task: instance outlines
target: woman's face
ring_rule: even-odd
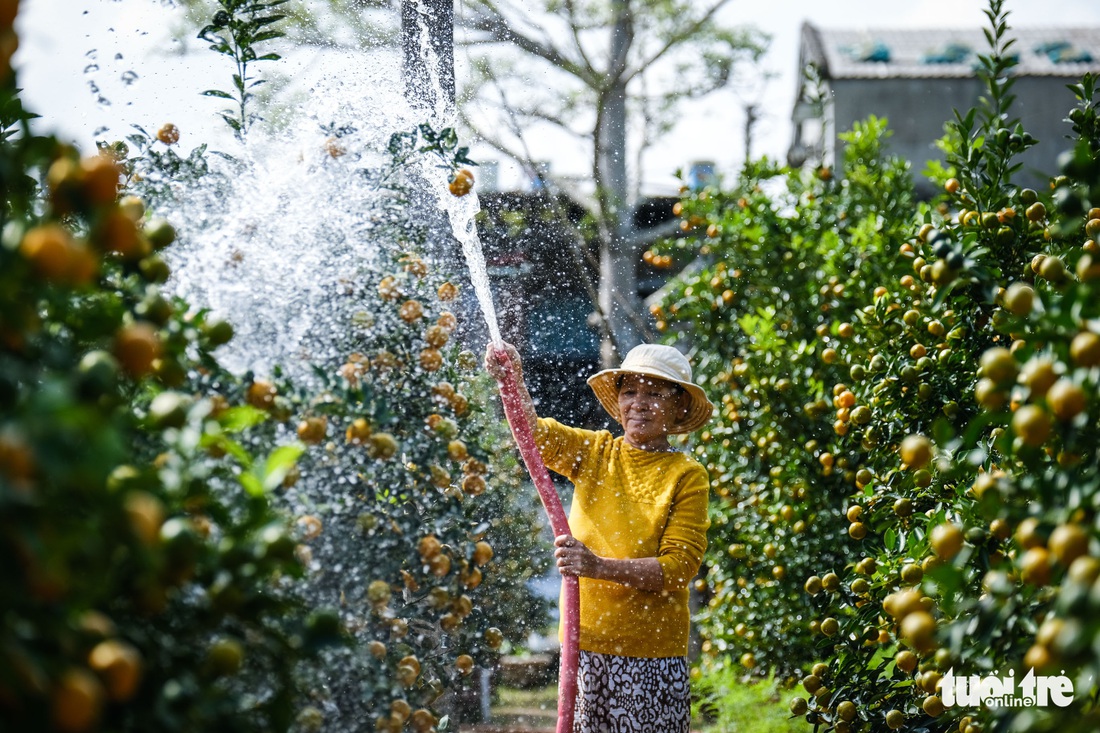
[[[627,441],[634,446],[644,448],[655,446],[667,445],[666,437],[685,414],[685,392],[676,385],[659,379],[629,374],[623,376],[623,381],[618,393],[618,404]]]

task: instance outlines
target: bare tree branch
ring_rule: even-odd
[[[627,82],[631,80],[640,73],[642,73],[673,48],[681,44],[700,31],[706,24],[710,22],[720,9],[728,4],[732,0],[718,0],[715,4],[693,23],[667,38],[663,46],[649,58],[641,62],[635,70],[626,75]]]
[[[460,117],[465,125],[469,127],[477,139],[503,155],[518,162],[522,163],[524,159],[523,153],[510,147],[501,139],[487,132],[463,112]]]
[[[578,139],[590,141],[591,137],[589,134],[578,132],[570,128],[568,122],[556,115],[536,109],[532,110],[526,110],[521,113],[528,119],[546,122],[553,124]]]
[[[536,93],[523,110],[523,118],[504,92],[500,76],[488,83],[497,87],[501,108],[508,110],[506,119],[517,141],[502,139],[503,130],[480,131],[487,144],[514,160],[534,168],[524,133],[530,121],[549,122],[572,133],[579,128],[590,134],[592,179],[596,195],[591,213],[594,232],[579,229],[560,210],[555,216],[573,232],[571,253],[577,263],[581,284],[592,300],[602,334],[601,353],[605,363],[640,339],[655,337],[642,302],[637,297],[637,269],[640,249],[661,238],[684,235],[675,222],[642,232],[634,223],[632,203],[641,193],[638,183],[633,183],[624,161],[634,151],[625,135],[639,111],[630,82],[638,78],[653,81],[646,73],[677,50],[697,51],[700,46],[710,51],[670,93],[652,96],[644,84],[640,110],[645,132],[657,132],[637,150],[639,162],[648,145],[664,131],[666,114],[679,100],[708,93],[728,84],[728,70],[736,63],[739,49],[756,49],[752,36],[741,37],[718,26],[717,15],[731,0],[709,0],[701,11],[684,10],[682,18],[674,15],[679,9],[657,0],[612,0],[590,5],[578,0],[560,0],[568,28],[555,36],[526,28],[530,12],[523,8],[513,18],[512,7],[518,0],[468,0],[466,24],[471,44],[510,43],[522,56],[548,63],[568,74],[579,85],[594,118],[582,126],[559,109],[545,110]],[[583,43],[589,32],[607,33],[599,45]],[[599,239],[598,263],[585,240]],[[657,26],[641,22],[641,12],[658,16]],[[594,270],[600,273],[595,283],[590,275]],[[509,87],[518,96],[523,91]]]
[[[565,0],[565,5],[574,44],[578,54],[587,68],[594,69],[594,65],[586,54],[580,35],[581,29],[577,19],[575,4],[573,0]]]
[[[598,75],[594,69],[576,63],[560,52],[557,48],[540,42],[515,30],[503,15],[492,6],[483,2],[473,10],[473,17],[464,21],[466,27],[486,34],[493,42],[513,44],[524,51],[538,57],[571,74],[591,86],[594,82],[598,81]]]

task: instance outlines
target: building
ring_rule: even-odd
[[[797,167],[808,161],[833,165],[841,159],[839,135],[870,115],[887,118],[892,135],[887,144],[888,150],[911,161],[917,189],[926,195],[932,193],[923,172],[926,161],[943,159],[934,142],[943,135],[945,122],[954,119],[954,110],[966,111],[980,105],[987,88],[976,72],[979,55],[990,51],[983,29],[889,30],[822,29],[807,23],[802,28],[799,68],[802,72],[792,117],[794,128],[788,161]],[[1009,111],[1039,143],[1021,156],[1020,182],[1033,186],[1044,184],[1056,171],[1056,160],[1072,127],[1064,120],[1077,101],[1066,86],[1078,82],[1086,72],[1100,73],[1100,28],[1011,28],[1008,35],[1016,40],[1008,51],[1016,57],[1014,94],[1018,97]]]

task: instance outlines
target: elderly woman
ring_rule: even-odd
[[[518,373],[527,418],[547,467],[572,481],[575,487],[569,518],[572,535],[555,537],[555,558],[561,574],[578,576],[580,591],[580,662],[574,733],[632,732],[688,733],[690,722],[687,654],[689,634],[688,584],[697,572],[707,543],[709,479],[703,465],[669,445],[668,435],[695,431],[710,419],[713,407],[700,387],[693,383],[689,360],[674,347],[645,344],[631,350],[620,368],[601,371],[587,379],[599,402],[624,429],[621,435],[570,427],[549,418],[539,418]],[[489,345],[485,360],[488,371],[499,379],[503,376],[495,345]],[[518,371],[521,362],[513,346],[503,346]]]

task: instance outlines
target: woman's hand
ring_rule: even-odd
[[[518,393],[523,418],[526,420],[529,430],[533,433],[537,427],[537,414],[523,378],[522,369],[522,363],[518,352],[513,345],[504,342],[497,344],[491,342],[487,345],[484,360],[484,366],[487,372],[503,387],[507,383],[506,378],[509,372],[507,367],[510,363]]]
[[[554,553],[557,566],[561,574],[582,577],[599,577],[599,569],[602,558],[596,555],[577,539],[569,535],[560,535],[555,538],[555,549]]]
[[[484,361],[485,370],[498,381],[502,381],[507,373],[505,366],[509,360],[513,366],[517,380],[522,380],[522,363],[518,352],[513,345],[505,342],[501,345],[490,342],[487,346]]]
[[[584,577],[609,581],[647,591],[660,591],[664,590],[663,571],[656,557],[618,559],[599,556],[590,550],[580,541],[569,535],[561,535],[556,537],[554,542],[556,563],[560,573],[564,576]]]

